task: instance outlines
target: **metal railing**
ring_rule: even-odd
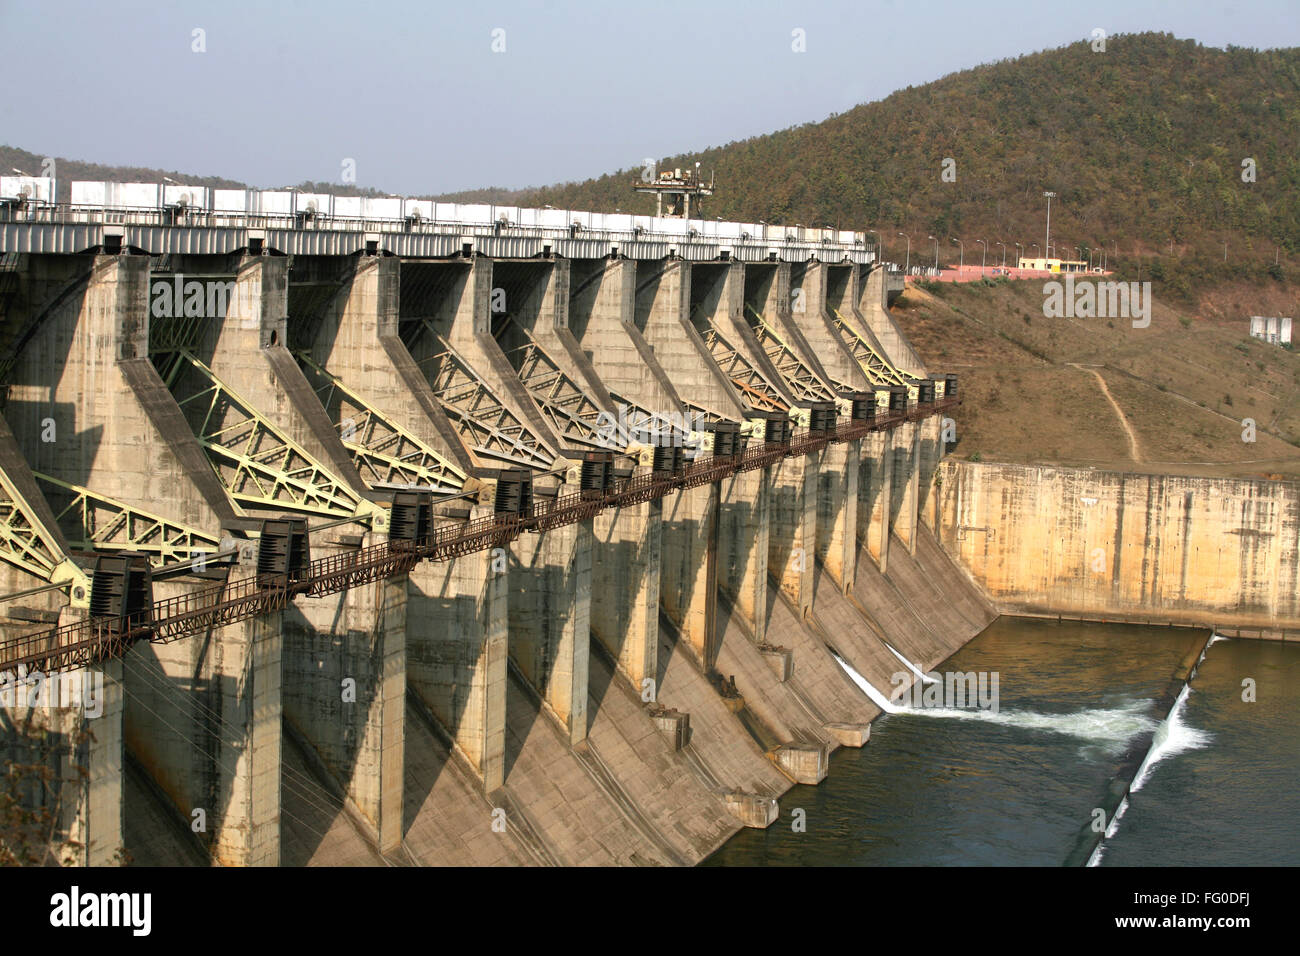
[[[783,458],[810,454],[833,442],[846,441],[922,419],[961,403],[956,396],[815,433],[804,429],[792,436],[790,443],[762,443],[737,455],[694,459],[672,473],[656,472],[616,479],[611,490],[598,496],[574,494],[535,503],[528,515],[491,515],[437,527],[424,539],[387,541],[354,551],[346,551],[313,560],[297,574],[257,575],[198,588],[182,595],[156,601],[143,612],[123,619],[88,618],[0,643],[0,672],[22,666],[47,673],[67,667],[84,666],[124,654],[135,640],[167,641],[285,608],[298,595],[321,597],[411,571],[421,560],[444,560],[505,545],[526,531],[543,532],[591,518],[605,508],[625,506],[719,480],[729,475],[770,466]]]
[[[317,213],[310,216],[300,212],[252,212],[237,210],[142,206],[102,206],[65,203],[0,203],[0,223],[84,226],[112,225],[154,227],[279,230],[284,231],[487,236],[529,238],[555,240],[598,237],[620,243],[647,241],[764,247],[789,244],[797,248],[834,248],[864,253],[870,248],[866,243],[850,242],[810,232],[800,237],[779,226],[779,235],[722,235],[689,228],[679,232],[634,225],[630,228],[607,228],[603,226],[575,226],[575,217],[589,214],[581,210],[567,210],[565,225],[524,225],[479,219],[467,220],[415,217],[365,217]]]

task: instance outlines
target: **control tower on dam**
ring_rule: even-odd
[[[930,529],[945,417],[960,399],[956,377],[924,368],[888,313],[902,278],[879,265],[861,233],[687,219],[146,184],[73,182],[68,206],[30,190],[0,204],[0,626],[0,749],[16,774],[51,767],[53,782],[21,790],[27,810],[56,814],[55,841],[31,831],[3,835],[35,862],[225,865],[454,864],[696,864],[740,828],[772,826],[786,789],[823,780],[834,748],[865,746],[877,708],[835,659],[896,694],[897,652],[922,669],[942,661],[996,616],[992,606],[940,550]]]

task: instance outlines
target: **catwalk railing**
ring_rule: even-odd
[[[312,560],[299,574],[257,575],[200,587],[182,595],[155,601],[145,611],[123,618],[89,617],[0,642],[0,673],[20,668],[45,674],[121,656],[137,640],[165,642],[283,609],[297,596],[320,597],[405,573],[423,560],[444,560],[503,546],[527,531],[543,532],[591,518],[607,507],[620,507],[651,500],[667,493],[717,481],[737,473],[769,467],[782,459],[815,453],[829,444],[854,440],[934,415],[960,403],[956,397],[818,432],[799,431],[788,444],[767,443],[744,449],[739,455],[693,460],[674,472],[657,472],[617,479],[608,493],[585,492],[536,502],[528,515],[492,515],[436,527],[425,539],[389,541]]]

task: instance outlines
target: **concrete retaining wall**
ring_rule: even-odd
[[[1003,611],[1240,628],[1266,636],[1300,636],[1300,483],[1152,475],[1033,466],[945,461],[938,469],[937,503],[939,540]]]

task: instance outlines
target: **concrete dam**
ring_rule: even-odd
[[[72,204],[21,202],[0,212],[1,383],[0,488],[6,533],[0,548],[0,745],[7,767],[47,770],[17,784],[18,799],[56,835],[8,834],[34,861],[94,865],[677,865],[698,863],[743,827],[770,827],[789,787],[822,781],[835,748],[864,746],[879,710],[835,658],[883,689],[905,661],[932,669],[997,617],[993,603],[932,532],[945,419],[958,400],[956,377],[926,370],[888,314],[903,278],[878,264],[859,233],[677,219],[267,193],[175,201],[164,186],[74,183]]]

